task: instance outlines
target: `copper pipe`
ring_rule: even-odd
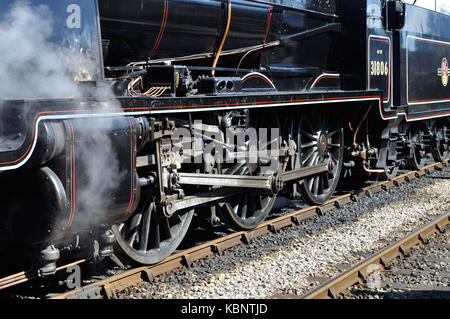
[[[385,170],[383,169],[370,169],[365,166],[367,165],[363,165],[364,170],[369,173],[385,173]]]
[[[230,26],[231,20],[231,0],[228,0],[227,15],[227,23],[224,34],[223,36],[217,52],[215,56],[214,61],[212,66],[213,70],[211,71],[211,75],[214,76],[215,75],[215,71],[214,69],[217,65],[223,46],[227,37]]]
[[[374,104],[373,101],[370,106],[364,115],[357,127],[353,138],[353,142],[354,144],[356,143],[356,139],[358,132],[360,128],[360,127],[367,116],[369,112]]]

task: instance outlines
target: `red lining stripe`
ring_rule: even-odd
[[[272,11],[272,7],[270,4],[268,7],[268,12],[266,26],[266,30],[265,35],[263,41],[263,43],[265,43],[268,37],[269,31],[270,31],[271,19],[272,14],[271,9]],[[271,2],[271,0],[268,1]]]
[[[450,43],[443,43],[436,41],[423,39],[419,39],[414,37],[408,37],[406,41],[406,74],[407,82],[406,80],[407,98],[407,104],[412,103],[417,103],[436,102],[440,101],[445,102],[450,101],[450,97],[449,97],[442,99],[434,99],[418,100],[410,101],[409,98],[409,53],[408,40],[411,39],[420,42],[446,46],[450,46]]]
[[[317,79],[315,83],[314,82],[312,86],[310,87],[313,88],[323,79],[330,78],[336,79],[338,79],[341,77],[338,75],[325,75],[327,76],[322,76]]]
[[[135,181],[134,166],[135,168],[134,159],[135,161],[134,155],[134,151],[133,144],[134,146],[133,139],[133,132],[134,126],[133,121],[129,118],[128,118],[130,125],[130,144],[131,164],[131,183],[130,181],[131,186],[130,201],[125,213],[125,217],[130,213],[134,202],[134,195]]]
[[[373,38],[371,38],[371,41],[374,41],[387,42],[389,43],[390,41],[385,39]]]
[[[272,104],[289,102],[293,103],[298,102],[319,101],[323,101],[345,99],[370,98],[375,98],[379,96],[356,96],[354,97],[342,97],[319,99],[307,99],[295,100],[273,101],[268,102],[264,101],[258,102],[251,102],[220,104],[195,105],[185,106],[167,106],[145,107],[121,108],[121,111],[128,111],[126,110],[134,111],[145,110],[162,109],[166,109],[175,108],[173,109],[192,108],[196,107],[199,108],[211,107],[230,106],[240,106],[249,105],[268,104]],[[58,110],[54,111],[43,111],[36,114],[33,120],[33,128],[32,132],[31,141],[27,149],[23,155],[17,159],[12,161],[6,162],[1,162],[0,165],[5,165],[14,164],[21,161],[30,151],[35,137],[35,130],[36,122],[39,116],[47,114],[72,113],[92,113],[92,110]]]
[[[158,33],[158,37],[155,43],[150,55],[150,59],[155,54],[159,46],[159,45],[164,33],[167,20],[168,10],[168,0],[164,0],[164,7],[163,18],[159,34]]]
[[[71,184],[73,188],[73,209],[72,216],[70,220],[70,224],[69,227],[72,223],[76,212],[76,164],[75,145],[75,135],[73,126],[71,123],[71,128],[73,140],[72,144],[73,164],[73,176],[71,182]]]
[[[246,78],[241,82],[244,83],[249,79],[254,78],[259,78],[263,80],[268,84],[269,84],[270,87],[274,88],[274,87],[268,80],[263,77],[259,75],[254,75],[250,76]]]
[[[440,45],[446,46],[450,46],[450,43],[446,43],[442,41],[436,41],[423,39],[419,39],[411,37],[409,38],[412,39],[413,39],[417,41],[422,42],[430,43]]]
[[[121,111],[133,111],[161,109],[205,108],[207,107],[236,106],[267,104],[267,105],[281,103],[294,103],[322,101],[345,100],[353,100],[363,98],[379,98],[378,94],[369,96],[357,96],[345,97],[347,96],[328,98],[310,99],[288,100],[275,101],[245,102],[235,103],[217,104],[195,105],[164,106],[146,107],[121,108]],[[14,161],[0,163],[2,165],[15,164],[25,157],[29,152],[34,141],[36,121],[38,117],[44,114],[71,113],[92,113],[92,110],[61,110],[57,111],[43,111],[36,114],[33,121],[33,129],[30,144],[23,155]],[[386,118],[396,117],[396,114],[388,115],[382,114],[382,109],[380,108],[381,115]],[[425,115],[428,117],[438,116],[446,113],[437,114]]]
[[[33,129],[31,139],[31,141],[34,141],[34,136],[35,132],[34,130],[36,123],[37,118],[42,114],[64,113],[79,113],[88,112],[90,111],[82,110],[64,110],[60,111],[46,111],[40,112],[36,114],[33,120]],[[19,158],[13,161],[0,163],[0,165],[11,164],[13,164],[19,162],[22,158],[26,156],[30,150],[32,145],[32,143],[31,143],[25,153]]]
[[[418,116],[408,117],[408,119],[412,119],[423,118],[431,116],[429,115],[422,115]],[[441,113],[433,114],[432,116],[450,115],[450,112],[445,112]],[[404,113],[403,113],[403,114],[407,115]]]
[[[194,105],[186,106],[167,106],[145,107],[138,107],[123,109],[124,110],[134,110],[136,111],[141,110],[164,109],[175,108],[173,109],[194,108],[194,107],[201,108],[210,107],[233,106],[238,106],[253,105],[266,104],[289,103],[305,102],[324,101],[328,101],[339,100],[343,99],[346,100],[350,100],[364,98],[379,98],[378,94],[371,96],[363,96],[341,97],[328,98],[308,99],[290,100],[274,101],[266,102],[268,101],[252,102],[231,103],[221,104]]]
[[[69,122],[68,126],[69,124],[70,135],[72,138],[72,144],[70,147],[70,202],[70,211],[68,220],[66,225],[66,229],[70,228],[71,224],[72,224],[75,213],[75,147],[74,149],[75,143],[75,136],[73,126],[71,122]]]
[[[435,99],[421,100],[407,101],[410,103],[415,103],[428,102],[443,101],[443,102],[450,101],[450,98],[445,98],[443,99]]]
[[[391,67],[391,62],[390,57],[391,59],[390,48],[390,44],[391,46],[390,40],[384,39],[376,38],[375,39],[373,35],[369,40],[369,48],[368,52],[369,56],[368,71],[368,88],[370,91],[371,85],[370,65],[370,57],[371,41],[387,42],[388,44],[388,60],[389,66],[388,71],[389,69],[388,80],[388,96],[385,98],[383,98],[383,101],[389,101],[390,99],[390,87]]]

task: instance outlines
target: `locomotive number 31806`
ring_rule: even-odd
[[[389,74],[389,71],[388,62],[378,61],[371,61],[371,68],[370,75],[373,76],[384,76]]]

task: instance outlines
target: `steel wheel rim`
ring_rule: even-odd
[[[445,138],[446,126],[441,123],[442,124],[439,124],[434,127],[435,135],[435,145],[433,148],[432,155],[436,162],[441,162],[447,159],[449,155],[449,146],[444,144]]]
[[[240,230],[246,230],[253,229],[265,219],[270,212],[276,199],[276,195],[266,191],[244,190],[243,194],[229,198],[221,207],[222,215],[231,227]],[[246,158],[232,165],[225,173],[233,175],[258,175],[263,174],[262,168],[269,164],[273,157],[269,156],[258,156],[258,162],[256,165],[252,163],[248,163]],[[267,131],[263,131],[262,135],[258,134],[258,150],[267,150],[269,146],[272,142],[279,143],[279,136],[274,139],[271,135],[268,140],[270,128],[276,127],[280,127],[278,116],[270,117],[269,123],[265,120],[254,123],[254,128],[267,128]]]
[[[343,159],[343,151],[344,139],[342,127],[333,124],[327,113],[323,111],[315,109],[310,116],[305,116],[300,120],[298,129],[299,135],[299,142],[300,164],[302,168],[327,162],[331,162],[332,170],[304,179],[301,183],[300,188],[304,199],[309,203],[314,204],[322,204],[332,196],[339,180]],[[335,121],[336,124],[340,121]]]
[[[420,150],[420,147],[416,144],[420,144],[420,137],[419,139],[420,130],[413,130],[415,131],[410,131],[411,149],[410,147],[409,155],[408,159],[409,159],[410,168],[414,170],[418,170],[422,169],[425,165],[425,155],[423,150]]]
[[[194,210],[189,210],[177,211],[169,218],[164,216],[156,210],[156,205],[154,201],[147,200],[143,200],[139,205],[135,212],[124,222],[118,225],[114,225],[112,229],[116,235],[117,239],[116,246],[120,256],[124,258],[128,262],[144,264],[154,264],[170,256],[177,248],[185,236],[191,222],[193,216]]]
[[[266,218],[271,209],[276,199],[276,195],[252,190],[244,190],[243,194],[229,198],[221,208],[222,214],[225,219],[231,227],[238,229],[251,229],[255,227]],[[250,171],[245,162],[241,162],[236,164],[226,173],[235,173],[241,175],[246,175]]]

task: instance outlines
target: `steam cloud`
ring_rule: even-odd
[[[35,5],[25,0],[18,0],[11,7],[7,13],[0,17],[0,100],[21,99],[82,98],[82,93],[74,79],[72,67],[79,57],[79,52],[65,48],[50,41],[54,30],[54,17],[48,5]],[[114,149],[110,137],[104,133],[109,131],[112,121],[104,120],[86,121],[86,129],[92,132],[91,136],[86,138],[84,142],[80,143],[77,152],[77,164],[83,167],[85,179],[77,189],[77,202],[82,203],[87,213],[105,213],[105,209],[111,201],[111,194],[115,188],[119,187],[124,175],[119,169],[118,155]],[[98,111],[115,109],[116,113],[118,104],[108,87],[97,88],[96,95],[103,101],[98,103]]]
[[[49,40],[53,32],[53,15],[47,5],[32,6],[26,1],[21,0],[14,3],[11,8],[4,16],[0,23],[0,98],[5,99],[59,98],[64,97],[79,97],[80,93],[75,82],[69,77],[68,56],[68,49],[64,49],[53,44]]]
[[[95,119],[95,131],[90,135],[83,138],[83,141],[76,146],[78,154],[81,154],[80,158],[83,171],[81,178],[83,179],[81,183],[77,182],[78,187],[77,196],[77,201],[80,205],[79,208],[86,213],[98,215],[93,217],[98,217],[105,213],[111,201],[113,194],[127,175],[125,171],[120,169],[120,164],[117,153],[109,136],[106,135],[102,132],[108,132],[111,127],[111,121],[107,119]],[[84,126],[93,125],[92,121],[84,123]]]

